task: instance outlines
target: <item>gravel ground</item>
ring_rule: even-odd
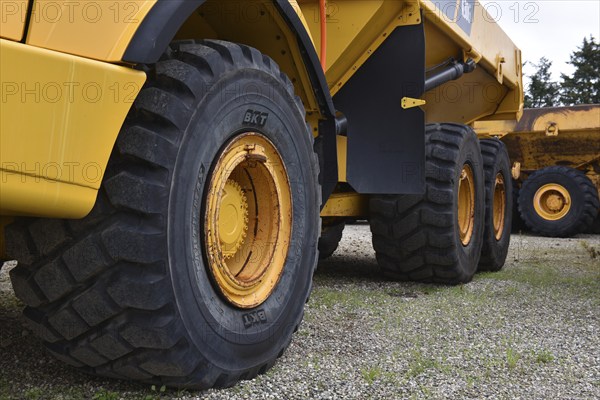
[[[506,266],[501,272],[478,274],[471,284],[455,287],[389,282],[379,274],[371,244],[368,225],[347,226],[341,246],[332,258],[320,263],[312,296],[307,306],[305,319],[288,350],[271,371],[251,381],[243,382],[230,389],[203,392],[167,391],[142,385],[89,377],[52,359],[37,340],[19,322],[20,305],[10,286],[6,266],[0,273],[0,399],[190,399],[443,399],[600,399],[600,236],[581,235],[574,239],[550,239],[514,234]]]

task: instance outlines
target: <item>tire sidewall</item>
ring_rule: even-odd
[[[485,184],[483,173],[483,166],[478,139],[473,132],[469,132],[464,138],[459,156],[456,162],[455,173],[455,182],[453,190],[454,200],[453,215],[454,213],[454,242],[457,250],[458,264],[461,268],[459,280],[465,282],[471,280],[477,269],[481,253],[484,224],[484,211],[485,194],[483,189]],[[458,223],[459,187],[459,183],[464,164],[470,165],[473,172],[475,191],[475,201],[474,224],[471,240],[467,246],[463,245],[460,238],[460,228]]]
[[[214,85],[219,89],[208,94],[198,105],[183,138],[173,174],[169,205],[169,266],[178,309],[191,341],[214,365],[227,370],[247,368],[272,360],[287,344],[302,315],[304,304],[310,288],[318,236],[318,211],[316,175],[314,171],[312,148],[303,115],[294,100],[281,81],[262,70],[247,68],[231,72]],[[207,270],[203,236],[203,201],[212,166],[220,150],[236,134],[249,131],[261,133],[275,145],[286,165],[292,197],[293,211],[292,235],[283,273],[273,292],[264,303],[253,309],[241,309],[233,307],[217,292]],[[269,113],[265,126],[254,126],[244,123],[244,116],[248,110]],[[244,321],[248,314],[259,317],[259,322],[246,327]]]
[[[504,146],[500,142],[500,147],[497,152],[494,160],[493,167],[489,170],[489,174],[486,184],[486,194],[485,205],[486,203],[485,222],[484,242],[483,251],[490,253],[485,255],[487,259],[492,260],[492,264],[489,267],[493,270],[499,270],[504,264],[508,251],[512,226],[513,200],[512,174],[508,156]],[[505,195],[505,208],[504,213],[505,221],[500,239],[496,239],[494,228],[494,197],[496,177],[500,173],[504,179]]]

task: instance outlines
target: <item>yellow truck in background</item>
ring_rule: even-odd
[[[600,222],[598,216],[600,205],[599,197],[600,185],[600,105],[581,105],[566,107],[556,107],[537,109],[525,109],[521,120],[498,123],[479,122],[474,125],[478,133],[499,137],[505,145],[514,164],[515,191],[514,202],[519,212],[520,217],[528,229],[545,236],[568,237],[593,230],[598,230]]]
[[[403,0],[164,0],[92,1],[2,0],[0,34],[0,206],[3,258],[19,261],[10,272],[15,293],[25,303],[24,320],[56,357],[95,375],[190,388],[224,387],[267,371],[283,353],[302,319],[320,247],[325,255],[337,244],[339,228],[347,218],[368,218],[378,262],[384,274],[393,278],[452,284],[469,282],[477,270],[499,270],[504,263],[510,237],[512,194],[510,163],[504,145],[494,137],[478,138],[470,126],[477,121],[516,121],[523,109],[521,53],[476,0],[415,1]]]

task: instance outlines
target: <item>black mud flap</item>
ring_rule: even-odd
[[[425,40],[423,24],[418,25],[397,27],[392,33],[350,80],[334,97],[334,106],[348,118],[348,153],[347,178],[349,183],[358,193],[371,194],[423,194],[425,185],[424,167],[425,163],[425,114],[419,107],[403,109],[400,102],[403,97],[420,98],[424,92],[425,72]]]

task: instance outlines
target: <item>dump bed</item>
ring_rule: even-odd
[[[581,105],[570,107],[559,107],[524,110],[522,119],[517,123],[510,124],[488,123],[477,123],[476,128],[478,133],[499,136],[506,145],[512,160],[521,164],[521,170],[526,173],[550,166],[559,165],[582,169],[588,168],[591,164],[600,162],[600,105]]]
[[[482,119],[513,120],[518,117],[523,98],[522,87],[521,52],[502,29],[495,22],[492,15],[478,2],[473,0],[417,1],[383,0],[340,0],[329,3],[327,10],[327,55],[326,76],[333,96],[337,93],[370,56],[399,25],[419,24],[423,17],[425,36],[425,67],[428,71],[453,59],[463,61],[472,58],[479,66],[473,73],[466,74],[457,81],[450,82],[425,94],[424,99],[428,102],[424,107],[428,121],[449,121],[468,124]],[[300,5],[318,52],[321,51],[318,0],[299,0]],[[406,63],[419,62],[408,54],[397,52],[397,57],[406,59]]]

